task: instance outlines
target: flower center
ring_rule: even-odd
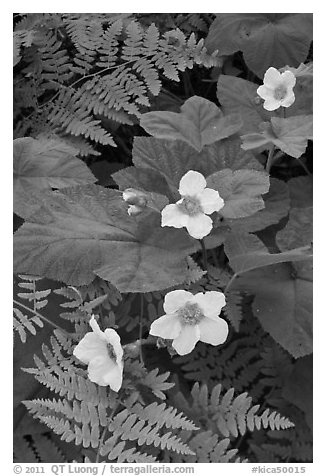
[[[113,347],[110,343],[106,343],[107,347],[108,354],[111,360],[113,360],[115,362],[117,361],[117,357]]]
[[[197,324],[205,317],[202,311],[198,305],[199,304],[193,303],[186,303],[186,304],[183,308],[178,311],[178,315],[181,320],[182,320],[184,324],[191,325],[195,325]]]
[[[200,202],[197,198],[193,197],[185,196],[182,201],[179,205],[182,211],[190,216],[193,216],[203,212]]]
[[[281,85],[276,88],[275,87],[274,94],[274,98],[277,100],[281,100],[285,98],[287,93],[287,88],[285,86]]]

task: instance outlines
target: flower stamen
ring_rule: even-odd
[[[286,97],[287,93],[287,89],[285,86],[281,85],[277,87],[276,87],[274,91],[274,98],[279,101],[283,100]]]
[[[204,314],[198,305],[199,304],[193,303],[186,303],[186,305],[178,311],[178,315],[182,322],[185,324],[193,326],[198,324],[205,316]]]
[[[111,344],[107,342],[106,344],[109,358],[113,360],[115,362],[117,362],[117,356],[112,345],[113,344]]]
[[[185,196],[182,201],[179,205],[179,208],[185,213],[190,216],[194,216],[204,212],[203,211],[199,200],[195,197]]]

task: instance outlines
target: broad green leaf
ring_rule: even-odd
[[[161,228],[160,214],[155,212],[147,212],[136,217],[129,217],[127,213],[127,205],[122,199],[120,192],[103,188],[95,185],[88,185],[64,189],[59,192],[47,192],[43,206],[14,234],[14,270],[18,273],[28,273],[47,277],[74,285],[88,284],[93,280],[96,274],[114,285],[122,292],[145,292],[164,289],[183,282],[187,274],[187,264],[186,257],[198,249],[198,242],[190,237],[185,230]]]
[[[304,266],[300,271],[294,272],[293,266],[289,263],[282,263],[251,271],[237,278],[233,284],[232,289],[248,292],[254,295],[252,306],[253,311],[265,330],[284,348],[296,358],[310,354],[313,350],[312,331],[312,296],[311,267]],[[301,263],[309,263],[308,260]]]
[[[278,247],[283,251],[291,249],[300,246],[311,245],[313,238],[313,229],[312,225],[313,211],[312,207],[308,207],[304,208],[291,208],[288,221],[285,227],[277,233],[276,240]]]
[[[111,187],[115,185],[115,182],[113,181],[112,174],[124,168],[123,164],[118,162],[109,162],[105,160],[101,160],[91,163],[89,166],[92,172],[97,180],[97,184],[103,186],[107,187],[107,186]]]
[[[262,147],[269,148],[271,144],[273,144],[287,154],[293,157],[298,158],[304,153],[307,146],[308,139],[312,139],[312,128],[313,126],[312,115],[306,116],[293,116],[288,118],[272,117],[270,123],[262,123],[260,126],[262,133],[252,133],[241,136],[243,143],[241,147],[245,150],[249,150]]]
[[[251,133],[241,136],[242,141],[242,148],[247,151],[256,149],[261,148],[265,150],[269,149],[273,143],[274,139],[276,139],[273,133],[272,128],[270,123],[261,123],[259,128],[261,129],[263,124],[264,128],[263,132],[257,133]]]
[[[171,188],[177,191],[181,179],[188,170],[194,170],[195,165],[198,160],[198,153],[191,147],[179,140],[173,141],[163,140],[151,137],[135,137],[133,147],[133,162],[137,169],[149,169],[158,174],[164,177]]]
[[[240,78],[224,75],[220,75],[217,85],[217,96],[226,114],[239,113],[241,116],[243,124],[241,130],[242,134],[259,131],[259,124],[263,121],[268,121],[271,117],[271,113],[264,109],[261,101],[257,94],[258,85]]]
[[[283,151],[292,157],[299,158],[304,153],[307,146],[307,140],[313,138],[313,115],[304,115],[302,116],[295,116],[287,118],[283,118],[273,117],[271,120],[273,131],[276,137],[272,142]]]
[[[229,263],[236,274],[242,274],[251,270],[267,266],[278,263],[282,263],[292,261],[299,261],[311,258],[312,254],[310,246],[300,247],[281,253],[277,253],[271,254],[259,238],[254,235],[250,234],[231,233],[228,236],[224,244],[224,249],[229,259]]]
[[[246,152],[240,148],[241,142],[239,138],[229,138],[222,141],[207,146],[200,152],[195,151],[191,146],[179,140],[173,141],[164,140],[151,137],[135,137],[133,147],[133,164],[140,170],[145,168],[153,169],[156,173],[165,177],[172,189],[177,190],[181,179],[189,170],[194,170],[202,173],[205,177],[219,170],[227,168],[234,170],[246,168],[247,169],[263,170],[263,168],[251,152]],[[119,187],[120,185],[120,177],[124,176],[125,170],[114,175],[115,181],[119,176]],[[155,190],[160,193],[163,193],[161,188]],[[151,191],[156,189],[144,187]],[[155,184],[158,181],[154,178]],[[131,173],[136,174],[128,169]]]
[[[30,137],[20,138],[14,140],[14,212],[23,217],[26,218],[38,208],[39,196],[38,192],[48,189],[55,188],[61,188],[74,185],[92,183],[96,181],[96,179],[84,162],[77,158],[78,150],[57,138],[49,139],[46,138],[34,139]]]
[[[202,97],[194,96],[186,101],[181,108],[181,112],[177,113],[166,111],[154,111],[142,114],[140,121],[140,125],[150,134],[159,139],[178,140],[186,142],[199,152],[203,149],[203,147],[230,136],[240,130],[242,123],[240,116],[237,114],[232,114],[228,116],[223,116],[222,111],[212,102]]]
[[[261,195],[267,193],[269,189],[269,176],[264,172],[253,170],[245,169],[234,171],[229,169],[225,169],[212,174],[207,179],[207,187],[217,190],[225,202],[224,206],[219,212],[223,217],[233,219],[246,217],[252,215],[265,206]]]
[[[313,180],[311,176],[298,176],[300,177],[295,177],[291,179],[287,182],[289,188],[291,200],[291,206],[297,208],[302,208],[309,207],[313,205]]]
[[[312,13],[225,13],[217,15],[209,30],[205,43],[209,52],[219,50],[219,55],[228,55],[238,51],[242,51],[247,65],[255,74],[261,78],[269,67],[281,68],[285,65],[297,66],[306,59],[312,39]]]
[[[200,156],[197,155],[198,170],[201,171],[202,167],[202,173],[206,176],[210,175],[216,171],[228,168],[234,171],[241,169],[252,169],[260,171],[264,171],[264,168],[257,159],[254,154],[249,151],[244,151],[241,147],[241,141],[239,137],[232,137],[206,147]]]
[[[290,70],[296,77],[296,83],[293,90],[295,96],[295,100],[293,104],[286,110],[286,117],[301,115],[308,115],[313,113],[313,64],[312,62],[304,64],[301,63],[297,69],[289,66],[286,66],[279,71],[283,71]]]
[[[227,224],[231,227],[233,231],[242,232],[253,232],[262,230],[271,225],[279,223],[280,220],[287,215],[290,207],[290,203],[289,190],[287,184],[284,182],[274,178],[270,178],[270,188],[268,193],[263,196],[264,203],[265,207],[257,212],[253,215],[248,217],[231,220],[226,220],[225,224]]]
[[[112,177],[119,187],[121,191],[127,188],[133,188],[138,189],[143,191],[154,192],[173,198],[173,195],[172,195],[166,180],[162,174],[157,171],[153,169],[142,167],[133,167],[128,167],[113,174],[112,173]]]
[[[313,62],[310,62],[305,64],[301,63],[297,68],[293,68],[293,67],[287,65],[280,69],[281,73],[287,70],[289,70],[295,75],[297,79],[299,78],[303,78],[307,79],[313,77]]]

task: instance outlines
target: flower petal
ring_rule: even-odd
[[[85,335],[79,343],[75,348],[72,354],[77,358],[83,363],[87,364],[93,359],[99,356],[108,356],[107,349],[105,340],[100,337],[94,332],[90,332],[85,334]]]
[[[289,107],[293,104],[295,100],[295,96],[293,92],[291,93],[286,95],[286,97],[281,101],[281,105],[284,107]]]
[[[209,291],[205,293],[197,293],[194,297],[194,301],[199,305],[203,312],[205,316],[211,319],[219,319],[219,315],[221,311],[221,309],[225,306],[226,302],[224,294],[222,292],[214,291]]]
[[[114,391],[118,391],[121,387],[122,381],[122,376],[123,368],[114,363],[108,356],[106,359],[97,358],[92,360],[88,367],[88,376],[91,381],[101,386],[110,386]]]
[[[294,74],[289,70],[288,70],[283,73],[282,74],[282,81],[284,81],[284,83],[288,88],[292,88],[295,86],[296,82],[296,78]]]
[[[175,204],[170,204],[166,206],[165,207],[161,213],[161,225],[162,227],[167,226],[169,226],[177,228],[181,228],[187,224],[188,220],[188,215],[182,212],[179,206]]]
[[[200,333],[198,325],[193,326],[187,325],[183,326],[179,335],[172,343],[172,345],[179,355],[184,355],[190,353],[194,348],[200,337]]]
[[[264,85],[268,87],[273,89],[279,85],[282,81],[282,77],[280,72],[275,68],[274,67],[270,67],[265,73],[263,83],[264,81]]]
[[[153,322],[151,325],[149,333],[152,335],[161,337],[165,339],[175,339],[180,334],[181,328],[181,324],[178,318],[177,314],[172,314],[168,315],[164,315]]]
[[[204,213],[209,214],[213,213],[215,211],[219,211],[224,205],[224,201],[220,196],[218,192],[218,191],[208,188],[206,188],[199,196],[199,200]]]
[[[227,338],[228,334],[228,325],[226,321],[220,318],[216,320],[206,318],[199,322],[198,326],[200,331],[200,341],[213,345],[219,345],[225,342]]]
[[[121,342],[120,337],[117,332],[113,329],[109,328],[106,328],[104,332],[107,342],[112,345],[112,346],[117,358],[117,361],[122,361],[123,353],[123,349],[121,345]]]
[[[203,213],[197,215],[188,217],[188,222],[186,226],[188,232],[192,237],[197,239],[201,239],[209,234],[212,229],[212,222],[211,218]]]
[[[266,100],[274,98],[274,89],[272,89],[264,85],[260,86],[259,86],[257,90],[257,94],[262,98]]]
[[[101,330],[94,316],[92,316],[89,322],[89,324],[91,327],[94,333],[100,337],[100,338],[105,340],[105,338],[104,334]]]
[[[188,302],[193,300],[194,296],[192,293],[184,290],[175,290],[166,294],[164,301],[163,308],[166,313],[169,314],[175,313],[177,311],[181,308]]]
[[[265,100],[264,104],[263,105],[264,109],[269,110],[267,111],[272,111],[278,109],[281,105],[281,101],[276,100],[275,98],[270,98],[272,99]]]
[[[201,193],[205,188],[207,183],[204,177],[201,173],[195,171],[189,170],[181,179],[179,185],[179,191],[180,195],[185,196],[194,196]]]

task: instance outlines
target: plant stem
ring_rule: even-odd
[[[211,249],[211,253],[214,264],[214,265],[217,269],[219,266],[218,258],[217,257],[217,253],[216,249]]]
[[[234,281],[238,276],[238,275],[239,274],[235,273],[230,280],[224,290],[224,294],[226,294],[229,290]]]
[[[205,271],[207,271],[208,267],[207,255],[207,251],[205,246],[204,239],[200,239],[202,240],[199,240],[202,248],[203,256],[203,266]]]
[[[104,439],[108,430],[108,426],[110,422],[111,422],[115,412],[118,407],[118,404],[116,404],[112,410],[108,418],[107,425],[103,430],[100,441],[99,442],[96,458],[95,463],[99,463],[100,453],[101,449],[103,445]]]
[[[139,326],[139,340],[140,344],[139,347],[139,352],[140,360],[141,364],[145,365],[144,362],[142,350],[142,323],[144,307],[144,298],[142,293],[140,296],[140,307]]]
[[[53,323],[52,321],[48,319],[44,316],[35,310],[32,309],[25,305],[14,299],[13,298],[13,302],[17,305],[34,314],[44,321],[45,322],[46,322],[53,327],[60,330],[62,332],[66,335],[70,337],[72,336],[65,330],[65,329],[58,325]]]
[[[104,439],[106,435],[108,429],[106,426],[103,430],[99,443],[97,452],[96,456],[95,463],[99,463],[100,453],[101,449],[103,445]]]
[[[272,145],[269,150],[269,152],[266,164],[265,169],[267,173],[270,173],[271,168],[273,164],[273,156],[275,148],[275,145]]]
[[[312,175],[310,171],[309,171],[307,167],[300,159],[301,158],[297,158],[298,161],[307,174],[307,175],[311,176]]]

